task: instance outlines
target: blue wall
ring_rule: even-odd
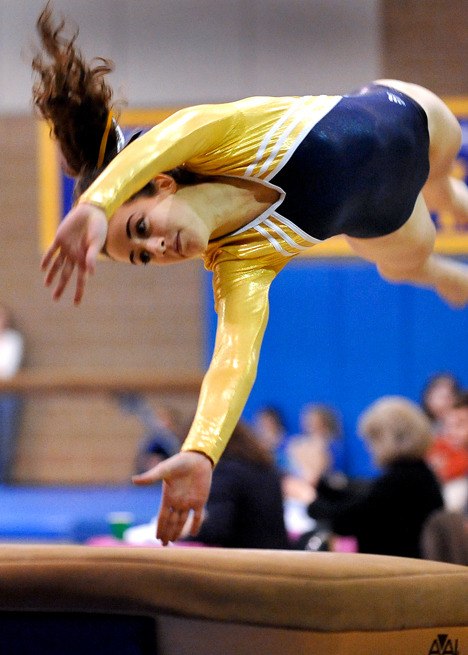
[[[320,260],[304,258],[290,263],[275,280],[270,293],[270,319],[263,345],[257,380],[243,415],[248,421],[260,406],[273,404],[284,412],[290,433],[298,430],[298,418],[301,407],[307,402],[327,402],[338,408],[342,414],[346,439],[348,473],[354,476],[371,476],[375,471],[361,440],[355,434],[356,419],[366,406],[383,394],[401,394],[419,402],[422,388],[427,378],[435,372],[448,370],[454,372],[468,388],[468,309],[456,310],[447,307],[433,292],[404,285],[391,285],[381,279],[373,266],[359,260]],[[207,364],[211,356],[216,325],[211,292],[211,276],[207,273]]]

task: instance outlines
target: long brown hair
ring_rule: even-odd
[[[252,428],[244,421],[240,420],[234,429],[233,433],[226,447],[225,454],[228,457],[249,461],[256,464],[267,467],[273,467],[274,463],[273,457],[269,451],[262,444]]]
[[[112,105],[113,93],[105,78],[114,68],[113,62],[104,58],[95,58],[88,64],[75,44],[79,32],[77,28],[67,37],[65,33],[68,29],[64,20],[54,21],[50,4],[48,2],[37,20],[37,28],[41,47],[32,60],[32,68],[37,77],[32,92],[34,105],[39,113],[51,126],[51,130],[59,144],[63,156],[73,176],[84,176],[97,168],[100,149]],[[103,168],[117,153],[118,136],[116,123],[111,123],[102,164]]]

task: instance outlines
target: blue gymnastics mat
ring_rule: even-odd
[[[77,487],[55,486],[7,486],[0,486],[0,541],[33,541],[82,543],[94,535],[110,533],[106,516],[111,512],[131,512],[134,517],[134,524],[148,523],[158,512],[161,492],[160,485],[148,487],[122,486],[83,486]]]

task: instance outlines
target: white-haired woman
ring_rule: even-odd
[[[351,535],[357,538],[359,552],[421,558],[420,541],[422,528],[430,514],[444,505],[439,485],[434,475],[425,462],[425,456],[432,439],[430,422],[418,405],[403,397],[386,396],[373,403],[360,417],[358,427],[369,447],[375,461],[381,468],[381,472],[365,491],[357,496],[324,488],[319,490],[319,498],[309,506],[309,513],[313,518],[328,522],[332,532],[341,535]]]

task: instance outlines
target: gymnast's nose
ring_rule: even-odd
[[[151,237],[146,240],[145,247],[146,250],[155,255],[164,255],[166,251],[166,241],[164,237],[158,237],[154,236],[156,237]]]

